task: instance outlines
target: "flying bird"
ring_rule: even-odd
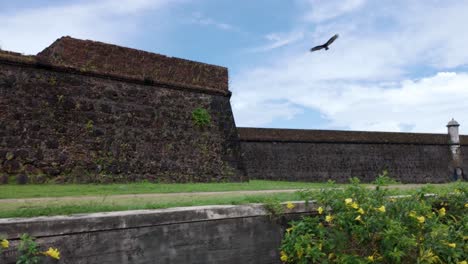
[[[339,36],[340,35],[336,34],[334,36],[329,39],[326,43],[322,45],[316,46],[310,49],[311,52],[317,51],[323,49],[327,50],[329,49],[329,45],[331,45]]]

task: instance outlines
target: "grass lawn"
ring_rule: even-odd
[[[252,181],[240,183],[200,183],[170,184],[148,183],[110,184],[67,184],[61,185],[57,184],[29,185],[18,185],[14,184],[0,185],[0,199],[23,198],[54,197],[75,196],[94,196],[126,194],[172,193],[189,192],[210,192],[233,191],[268,190],[318,188],[327,186],[327,183],[288,182],[282,181],[250,180]]]
[[[28,201],[12,202],[0,202],[0,218],[63,215],[82,213],[102,212],[146,209],[156,209],[185,206],[240,204],[257,203],[267,203],[273,201],[288,201],[299,200],[299,194],[293,193],[264,194],[258,195],[232,194],[225,194],[221,196],[214,196],[181,195],[177,196],[152,198],[153,197],[117,198],[105,197],[95,200],[79,200],[81,199],[63,201],[61,200],[55,200],[44,202],[32,202]]]
[[[340,188],[346,185],[332,185],[324,183],[310,183],[267,181],[254,180],[247,183],[208,183],[186,184],[162,184],[144,183],[97,185],[0,185],[0,218],[64,215],[83,213],[144,209],[157,209],[183,206],[237,204],[280,202],[286,201],[301,200],[298,192],[280,193],[257,193],[244,191],[274,190],[301,189],[309,189],[317,192],[324,188]],[[451,184],[405,185],[388,186],[390,195],[403,194],[412,194],[422,191],[426,193],[443,193],[452,192],[459,184],[467,187],[468,183],[449,183]],[[238,193],[232,191],[243,191]],[[370,187],[373,185],[364,185]]]

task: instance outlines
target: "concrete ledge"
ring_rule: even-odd
[[[14,264],[17,256],[16,249],[19,234],[27,233],[35,237],[42,250],[52,247],[58,247],[61,253],[60,263],[86,264],[121,263],[146,263],[235,264],[241,263],[264,264],[281,263],[279,259],[279,247],[288,222],[296,219],[305,214],[315,214],[312,203],[307,208],[303,202],[297,202],[292,210],[285,209],[286,214],[276,219],[260,204],[233,206],[213,206],[185,207],[157,210],[145,210],[48,217],[42,217],[23,219],[0,219],[0,234],[6,234],[11,241],[11,248],[0,255],[0,263]]]
[[[27,233],[35,237],[46,237],[60,235],[112,230],[138,228],[145,227],[217,220],[264,216],[269,216],[270,214],[265,208],[263,204],[250,204],[248,205],[223,205],[180,207],[164,209],[148,210],[137,210],[83,214],[78,214],[67,216],[33,217],[34,218],[6,218],[0,219],[0,234],[5,235],[10,239],[18,239],[23,233]],[[309,203],[307,207],[304,202],[294,202],[295,208],[286,211],[286,214],[303,214],[315,209],[313,203]]]

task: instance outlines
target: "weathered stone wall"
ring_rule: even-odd
[[[82,69],[77,65],[54,63],[44,64],[44,57],[22,56],[12,53],[2,53],[0,57],[0,178],[7,176],[13,181],[16,176],[20,181],[28,178],[29,182],[40,183],[48,181],[61,182],[106,182],[143,180],[171,182],[239,181],[247,179],[240,160],[240,146],[230,104],[230,92],[223,86],[224,80],[218,78],[221,73],[227,78],[226,68],[202,64],[198,69],[197,62],[184,61],[185,65],[191,65],[194,72],[180,72],[189,75],[182,78],[176,78],[171,82],[155,81],[156,75],[149,79],[120,72],[109,74],[105,72]],[[192,114],[197,107],[207,110],[212,121],[204,127],[195,124]],[[202,76],[194,85],[183,78]],[[58,50],[49,55],[54,58],[64,58]],[[210,69],[214,69],[216,79],[208,80]],[[164,67],[158,64],[152,65],[146,60],[147,67]],[[172,59],[164,57],[165,64]],[[101,52],[104,44],[98,43]],[[74,51],[74,56],[83,50]],[[198,73],[199,69],[205,69],[203,73]]]
[[[459,151],[459,161],[461,164],[460,169],[461,167],[461,174],[463,175],[455,175],[457,171],[453,170],[457,167],[458,164],[454,164],[457,160],[452,160],[452,166],[450,166],[450,169],[452,173],[452,180],[455,180],[453,179],[468,181],[468,165],[465,157],[468,150],[468,144],[465,143],[468,142],[468,136],[464,135],[466,136],[460,136],[461,143]]]
[[[365,132],[312,130],[275,129],[239,128],[243,158],[249,177],[253,179],[285,180],[292,181],[312,181],[323,182],[329,180],[340,182],[347,182],[350,177],[357,177],[366,182],[373,181],[383,170],[387,170],[390,176],[401,182],[410,183],[437,183],[450,181],[453,173],[451,166],[452,158],[448,142],[448,135],[438,134]],[[461,136],[461,142],[466,142],[467,137]]]
[[[38,54],[37,58],[40,63],[48,65],[53,65],[108,75],[143,80],[150,82],[161,82],[178,86],[187,86],[196,87],[207,90],[226,92],[228,91],[228,75],[227,68],[208,64],[181,59],[129,48],[88,40],[82,40],[69,37],[62,37]]]
[[[298,219],[300,215],[316,213],[311,202],[307,208],[304,203],[297,203],[295,208],[287,211],[286,215],[280,219],[272,219],[262,205],[222,206],[210,206],[118,212],[71,216],[43,217],[27,219],[0,219],[0,234],[5,235],[11,241],[11,248],[0,257],[0,263],[14,263],[17,240],[22,233],[27,233],[35,237],[42,248],[57,247],[61,253],[60,263],[86,264],[127,263],[146,263],[177,264],[181,263],[200,264],[240,264],[264,264],[281,263],[279,259],[279,248],[288,220]]]

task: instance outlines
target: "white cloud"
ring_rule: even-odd
[[[306,20],[316,22],[321,22],[335,18],[347,13],[354,11],[361,7],[365,4],[365,0],[308,0],[307,3],[309,5],[310,9],[304,16]]]
[[[238,31],[238,29],[234,26],[226,23],[220,22],[209,17],[207,17],[202,14],[198,12],[194,12],[189,22],[189,23],[194,24],[205,26],[213,26],[219,29],[223,30],[234,31]]]
[[[319,111],[328,120],[332,120],[328,127],[345,127],[354,130],[401,131],[434,132],[444,132],[446,123],[451,117],[455,117],[461,124],[468,124],[468,103],[468,73],[441,72],[435,75],[418,80],[404,80],[396,84],[380,83],[363,84],[359,82],[324,82],[313,80],[309,82],[303,80],[294,82],[287,78],[275,78],[270,75],[260,78],[256,78],[256,82],[243,87],[250,92],[239,92],[239,96],[233,97],[233,108],[236,114],[236,121],[239,126],[265,126],[274,119],[291,119],[295,115],[300,113],[299,106]],[[272,104],[276,100],[283,100],[282,103]],[[251,89],[255,87],[267,87],[264,89]]]
[[[425,61],[437,67],[455,67],[468,64],[468,35],[463,33],[466,29],[468,22],[468,1],[450,1],[442,5],[427,5],[423,2],[412,6],[412,10],[405,12],[399,16],[404,26],[400,40],[403,42],[409,52],[414,52],[417,56],[426,57]]]
[[[296,42],[304,38],[304,33],[300,31],[297,32],[285,33],[273,33],[267,34],[267,35],[263,37],[269,42],[265,45],[251,49],[252,52],[263,52],[286,46]]]
[[[2,21],[2,27],[0,27],[0,44],[3,49],[21,52],[28,54],[34,54],[40,51],[49,45],[56,39],[62,36],[67,35],[80,38],[97,40],[116,43],[127,38],[138,29],[137,26],[138,16],[147,11],[151,11],[162,9],[175,3],[181,2],[181,0],[106,0],[102,1],[88,1],[72,4],[68,4],[15,11],[12,13],[0,13],[0,21]]]
[[[449,1],[444,3],[436,1],[384,1],[365,9],[360,1],[339,2],[346,6],[339,8],[328,18],[316,16],[310,26],[313,30],[305,35],[305,41],[287,47],[289,51],[271,55],[263,65],[251,68],[245,68],[232,78],[233,106],[238,126],[268,126],[271,120],[284,118],[282,112],[268,102],[282,102],[283,112],[293,119],[298,107],[319,111],[329,123],[328,128],[347,128],[355,130],[442,132],[447,121],[453,117],[463,124],[468,124],[466,103],[468,99],[468,73],[456,68],[468,64],[468,37],[461,34],[468,23],[468,1]],[[308,54],[309,43],[319,44],[325,41],[334,33],[340,33],[340,38],[327,50]],[[321,1],[322,6],[314,6],[315,10],[325,10],[338,1]],[[263,112],[268,112],[268,107],[272,107],[271,115],[259,114],[249,109],[261,107]],[[332,20],[343,13],[345,9],[350,20]],[[250,120],[259,120],[253,125]]]
[[[445,132],[445,125],[451,117],[455,117],[459,122],[468,124],[468,118],[465,114],[468,110],[468,105],[464,102],[468,101],[468,93],[466,87],[468,83],[468,73],[448,73],[442,72],[433,76],[417,80],[405,80],[391,88],[385,88],[379,83],[368,85],[350,85],[337,94],[322,92],[320,102],[310,98],[306,98],[300,102],[304,105],[318,109],[333,121],[333,126],[346,126],[354,130],[368,130],[401,131],[410,128],[415,131],[424,132]]]
[[[295,106],[288,102],[263,101],[253,105],[243,105],[241,101],[237,101],[233,103],[233,108],[238,110],[235,116],[236,120],[236,125],[238,119],[242,120],[242,126],[260,126],[265,125],[271,122],[275,119],[290,120],[296,115],[302,113],[302,111],[299,107]]]

